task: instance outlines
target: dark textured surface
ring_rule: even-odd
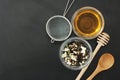
[[[55,44],[50,44],[50,39],[46,33],[45,28],[46,21],[52,16],[56,14],[62,14],[64,10],[67,0],[0,0],[0,80],[74,80],[77,75],[78,75],[79,71],[72,71],[64,67],[60,62],[58,54],[59,48],[62,42],[55,42]],[[72,15],[78,9],[84,6],[92,6],[100,10],[103,14],[106,22],[104,31],[109,33],[111,37],[111,39],[109,45],[101,49],[93,61],[91,65],[84,76],[83,76],[82,80],[86,80],[86,79],[92,72],[95,68],[97,64],[99,57],[105,52],[110,52],[115,58],[115,64],[110,70],[103,72],[96,76],[94,80],[119,80],[120,68],[120,48],[119,50],[120,44],[119,45],[120,37],[119,32],[120,22],[120,11],[119,0],[76,0],[75,4],[74,4],[69,12],[66,17],[70,20]],[[96,39],[89,41],[93,48],[94,49],[96,45]],[[71,36],[75,36],[73,32]]]

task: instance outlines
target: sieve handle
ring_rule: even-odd
[[[68,12],[71,7],[75,1],[76,0],[72,0],[71,4],[70,1],[71,0],[68,0],[64,11],[63,16],[65,16]]]
[[[54,43],[56,41],[52,39],[51,38],[51,43]]]

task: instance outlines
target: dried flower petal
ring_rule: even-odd
[[[61,57],[63,58],[67,57],[67,53],[65,53],[67,52],[63,53]]]
[[[89,57],[88,53],[89,51],[86,46],[83,46],[85,45],[78,40],[74,40],[76,41],[73,41],[67,44],[63,50],[63,55],[62,53],[61,57],[64,58],[66,64],[70,66],[80,66],[84,65],[87,60]]]
[[[81,50],[82,49],[81,53],[85,54],[86,52],[86,48],[83,46],[81,46]]]
[[[67,60],[67,64],[70,65],[71,65],[71,64],[70,60]]]
[[[72,60],[77,61],[77,56],[72,55],[70,56]]]
[[[69,51],[71,49],[68,48],[66,48],[62,51]]]

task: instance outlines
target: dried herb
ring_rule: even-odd
[[[89,53],[88,55],[89,51],[89,50],[87,46],[83,43],[78,40],[74,40],[74,41],[69,42],[64,48],[62,52],[61,58],[62,57],[64,59],[66,64],[70,66],[80,66],[85,64],[89,57]]]

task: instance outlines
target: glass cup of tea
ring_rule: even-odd
[[[88,7],[83,7],[77,10],[74,14],[71,21],[73,28],[73,30],[76,35],[85,39],[94,39],[95,38],[103,31],[105,22],[104,23],[104,18],[101,12],[95,8],[94,7],[86,6]]]

